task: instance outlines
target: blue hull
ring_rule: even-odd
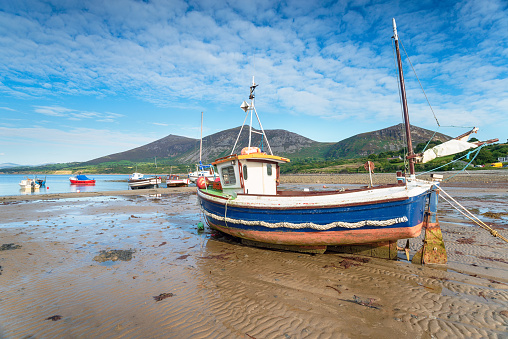
[[[343,207],[313,208],[288,208],[284,209],[241,207],[223,204],[200,196],[200,202],[205,212],[206,220],[211,227],[232,235],[251,240],[271,243],[293,245],[330,245],[355,244],[411,238],[419,235],[424,219],[425,206],[431,192],[427,192],[417,196],[402,200],[396,200],[373,203],[366,203]],[[283,223],[290,223],[293,227],[285,227]],[[384,221],[389,225],[378,225]],[[327,229],[320,229],[321,225]],[[312,226],[306,227],[307,223]],[[268,227],[261,224],[266,223]]]

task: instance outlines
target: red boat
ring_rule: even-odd
[[[71,184],[90,185],[95,185],[95,179],[90,179],[84,175],[78,175],[69,178]]]

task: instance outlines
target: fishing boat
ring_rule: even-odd
[[[202,160],[202,140],[203,118],[203,112],[201,112],[201,128],[200,143],[199,162],[196,166],[196,171],[188,173],[188,177],[191,182],[195,183],[200,177],[205,177],[206,181],[210,183],[214,181],[218,176],[213,165],[211,164],[203,165]]]
[[[91,179],[89,178],[85,175],[80,174],[69,178],[71,184],[76,185],[95,185],[96,181],[95,179]]]
[[[162,181],[161,177],[153,176],[149,177],[145,177],[143,174],[136,172],[130,176],[128,180],[128,184],[131,189],[137,189],[158,188]]]
[[[185,187],[189,185],[190,181],[190,179],[188,178],[180,178],[180,176],[171,174],[166,176],[166,183],[167,187]]]
[[[39,184],[40,187],[45,186],[46,182],[46,177],[43,179],[41,179],[37,177],[34,178],[36,179],[34,179],[37,184]]]
[[[194,183],[201,177],[205,178],[208,182],[213,182],[218,176],[213,165],[212,164],[204,165],[203,165],[201,161],[200,161],[198,165],[196,167],[196,171],[189,173],[188,176],[189,180]]]
[[[249,144],[238,154],[234,154],[238,137],[230,155],[218,159],[211,164],[216,166],[220,181],[209,185],[202,180],[198,182],[197,195],[208,226],[214,229],[241,239],[244,243],[258,246],[316,253],[322,253],[328,248],[347,245],[369,245],[386,244],[391,247],[396,246],[398,240],[419,237],[423,226],[429,228],[438,226],[436,214],[440,181],[443,176],[435,175],[429,180],[416,179],[414,162],[418,156],[413,151],[405,88],[395,20],[392,20],[397,59],[406,138],[408,152],[409,174],[395,174],[393,184],[362,188],[330,191],[290,191],[278,190],[280,166],[291,161],[287,158],[273,155],[254,104],[256,84],[253,79],[249,97],[250,104],[244,101],[240,107],[250,116]],[[258,120],[262,136],[266,141],[268,153],[251,145],[253,112]]]
[[[36,190],[40,188],[40,186],[35,180],[28,178],[27,178],[20,181],[19,185],[21,189],[30,190]]]

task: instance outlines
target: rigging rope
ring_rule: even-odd
[[[427,143],[421,153],[425,152],[428,146],[433,139],[438,130],[439,130],[440,126],[438,126],[438,127],[434,132],[432,136]]]
[[[428,99],[428,98],[418,77],[409,57],[406,51],[402,42],[399,36],[399,41],[404,51],[414,73],[419,83],[423,93],[432,112],[438,126],[440,126],[439,122]]]
[[[443,165],[425,172],[415,175],[418,176],[432,172],[458,161],[465,157],[469,157],[471,154],[475,153],[472,159],[465,165],[463,169],[459,171],[455,174],[453,176],[449,177],[442,181],[447,181],[464,171],[475,159],[478,155],[481,149],[485,146],[487,146],[487,144],[485,144],[480,146],[476,149],[472,151],[470,151],[464,155]]]
[[[448,203],[459,212],[479,226],[484,229],[490,232],[492,236],[497,237],[508,243],[508,239],[503,236],[497,231],[493,229],[482,221],[463,206],[459,203],[452,197],[440,187],[440,191],[447,197],[440,195],[440,197],[444,199]],[[452,204],[455,203],[456,205]]]

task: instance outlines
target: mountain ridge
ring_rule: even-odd
[[[383,129],[359,134],[335,143],[318,142],[296,133],[281,129],[265,130],[269,143],[261,139],[260,131],[254,128],[251,140],[251,146],[259,147],[268,152],[270,147],[274,154],[297,158],[320,158],[327,159],[356,158],[386,151],[397,151],[405,146],[405,132],[403,124],[399,124]],[[108,162],[116,162],[125,160],[134,162],[153,161],[155,157],[161,160],[165,159],[177,164],[197,163],[199,159],[200,140],[171,134],[165,137],[127,151],[112,154],[83,162],[84,165],[93,165]],[[233,145],[237,142],[234,152],[239,153],[243,147],[247,146],[249,141],[249,126],[244,126],[239,137],[240,126],[211,134],[204,137],[201,157],[202,163],[209,163],[218,158],[232,153]],[[411,126],[413,146],[431,139],[443,142],[451,139],[451,137],[415,126]]]

